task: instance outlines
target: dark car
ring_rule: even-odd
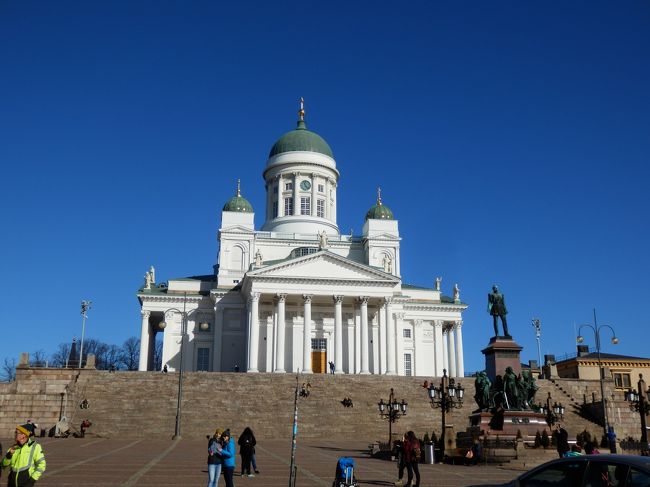
[[[499,485],[499,487],[650,487],[650,457],[627,455],[583,455],[559,459],[548,462],[525,473],[508,483]]]

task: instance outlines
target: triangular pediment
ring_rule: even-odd
[[[251,229],[244,226],[238,225],[231,225],[233,226],[224,227],[220,229],[221,234],[222,233],[254,233],[254,230]]]
[[[387,232],[383,232],[381,233],[376,233],[369,237],[366,237],[366,240],[384,240],[399,241],[400,237],[394,234],[386,233]]]
[[[247,277],[253,278],[302,279],[307,278],[311,280],[330,280],[388,283],[399,283],[399,278],[363,264],[358,263],[346,258],[327,251],[321,251],[316,253],[277,263],[247,273]]]

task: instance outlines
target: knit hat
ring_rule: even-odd
[[[32,436],[34,431],[33,426],[34,425],[29,424],[26,424],[22,425],[18,425],[15,429],[28,437]]]
[[[229,429],[226,429],[222,434],[221,436],[224,437],[229,437],[231,436],[230,431]]]
[[[220,437],[222,435],[223,431],[222,429],[218,428],[215,431],[214,436],[216,437]]]

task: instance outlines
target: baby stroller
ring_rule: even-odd
[[[349,457],[340,457],[337,463],[335,480],[333,483],[333,487],[359,487],[354,476],[354,471],[355,463],[353,459]]]

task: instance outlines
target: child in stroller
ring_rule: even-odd
[[[333,487],[359,487],[354,476],[354,471],[355,463],[353,458],[347,457],[340,457],[337,462],[335,481],[333,483]]]

